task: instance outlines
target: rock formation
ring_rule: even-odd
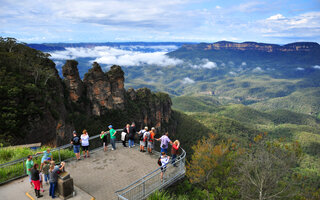
[[[79,102],[79,99],[83,93],[84,89],[83,84],[80,78],[77,66],[78,64],[78,62],[74,60],[67,60],[65,65],[62,67],[64,79],[65,84],[69,93],[70,100],[73,102]]]
[[[162,131],[167,130],[163,125],[168,126],[171,115],[171,99],[167,94],[161,93],[152,93],[149,89],[145,88],[139,89],[136,92],[133,88],[129,88],[127,92],[124,87],[124,73],[121,68],[122,67],[116,65],[112,66],[108,72],[104,72],[98,63],[94,62],[91,69],[84,75],[83,81],[79,78],[79,74],[76,61],[67,61],[63,69],[63,75],[65,78],[65,84],[71,101],[77,103],[79,99],[87,99],[85,107],[87,107],[88,115],[99,116],[103,116],[112,111],[117,111],[122,113],[128,121],[128,122],[135,121],[138,129],[144,126],[153,126]]]

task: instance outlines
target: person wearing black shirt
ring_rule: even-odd
[[[73,131],[73,136],[71,140],[71,144],[73,144],[74,153],[75,153],[77,160],[78,160],[82,159],[80,157],[80,144],[81,140],[79,136],[78,137],[76,131]]]
[[[38,199],[39,198],[43,196],[43,195],[40,194],[40,183],[39,170],[37,169],[39,165],[36,163],[31,170],[31,179],[34,186],[35,193]]]
[[[128,123],[126,126],[123,130],[123,132],[126,132],[129,140],[129,148],[132,148],[134,145],[134,139],[136,131],[135,125],[133,122],[131,126]]]

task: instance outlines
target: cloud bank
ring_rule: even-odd
[[[62,60],[82,58],[92,58],[90,62],[96,61],[101,64],[111,65],[130,66],[155,65],[162,66],[168,66],[177,65],[183,63],[183,61],[179,59],[171,58],[165,55],[167,52],[163,51],[153,52],[146,52],[127,50],[120,49],[107,46],[98,46],[93,48],[68,48],[64,51],[60,51],[50,52],[52,59],[58,60]],[[168,48],[164,46],[165,47],[157,47],[162,50]],[[135,48],[141,48],[140,46]]]

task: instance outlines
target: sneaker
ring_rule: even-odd
[[[112,149],[112,151],[116,149],[112,148],[111,151]]]

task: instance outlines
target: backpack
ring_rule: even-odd
[[[159,166],[162,166],[161,159],[161,158],[160,156],[157,162]]]
[[[146,136],[145,141],[150,141],[151,135],[151,133],[150,132],[146,132]]]
[[[141,130],[139,133],[139,140],[142,141],[143,141],[143,136],[145,132],[145,130]]]

